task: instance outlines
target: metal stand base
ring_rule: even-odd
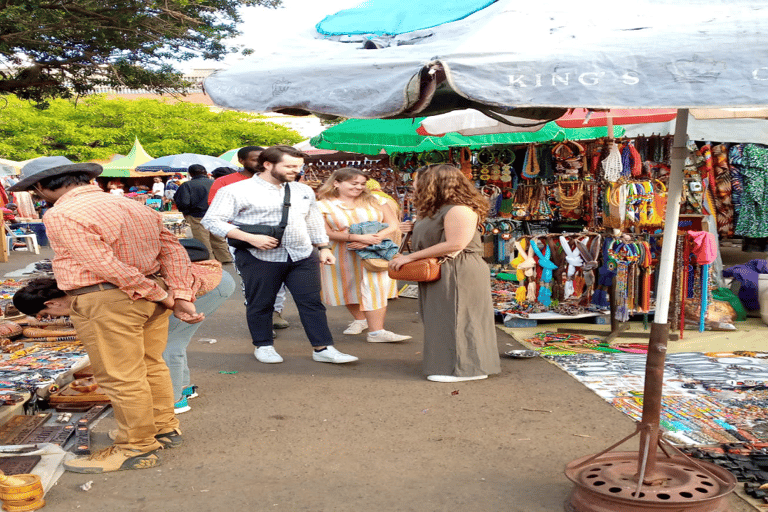
[[[729,497],[736,484],[736,480],[730,472],[713,464],[692,459],[684,455],[677,455],[659,458],[651,482],[639,483],[637,479],[638,452],[613,452],[587,456],[572,462],[566,467],[565,475],[576,485],[564,507],[567,512],[636,512],[648,510],[658,511],[693,512],[727,512],[729,508]]]

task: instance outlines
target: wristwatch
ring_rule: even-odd
[[[326,245],[317,246],[317,249],[320,250],[325,250],[323,249],[331,250],[331,249],[330,245]]]

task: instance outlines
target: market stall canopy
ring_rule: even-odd
[[[7,176],[18,175],[20,171],[21,167],[23,167],[20,162],[4,159],[0,159],[0,176]]]
[[[416,132],[422,135],[434,135],[441,136],[449,132],[455,132],[467,136],[484,135],[497,133],[526,132],[535,131],[541,128],[541,123],[510,116],[498,115],[489,117],[481,112],[473,109],[454,111],[426,118],[421,121]],[[574,109],[553,122],[558,126],[569,128],[579,128],[607,126],[609,119],[612,124],[641,123],[669,121],[675,118],[677,111],[673,109],[630,109],[612,110],[595,112],[584,109]]]
[[[423,152],[435,150],[446,150],[452,147],[465,147],[477,149],[487,146],[509,144],[524,144],[538,142],[572,140],[589,140],[607,136],[606,127],[570,129],[562,128],[551,122],[533,132],[504,133],[479,136],[464,136],[457,133],[449,133],[444,136],[425,136],[417,134],[416,129],[424,118],[415,119],[377,120],[350,119],[327,129],[310,140],[314,147],[372,155],[378,155],[382,149],[389,154],[405,152]],[[613,132],[617,136],[623,135],[623,130],[618,127]]]
[[[513,0],[500,0],[462,19],[431,28],[385,37],[377,36],[377,44],[365,44],[370,38],[349,35],[326,40],[315,30],[289,34],[275,52],[261,52],[252,59],[210,76],[204,87],[216,104],[230,108],[263,112],[304,113],[360,118],[414,117],[435,114],[459,108],[492,109],[497,112],[528,118],[538,113],[519,113],[511,107],[657,108],[679,108],[765,105],[768,97],[768,66],[757,57],[768,54],[768,6],[761,0],[712,1],[693,4],[684,0],[639,0],[626,8],[591,0],[570,3],[558,0],[524,3]],[[408,13],[416,2],[398,2],[398,12]],[[553,119],[562,116],[540,111],[538,117]],[[371,0],[365,5],[374,9],[379,1]],[[258,46],[258,31],[250,44]],[[445,3],[458,6],[464,2],[453,0]]]
[[[133,146],[128,155],[111,162],[103,165],[103,171],[100,177],[130,177],[132,172],[136,167],[154,159],[144,150],[137,137]]]
[[[760,112],[754,112],[758,117],[752,118],[735,117],[730,110],[712,109],[694,109],[689,112],[687,128],[688,139],[696,141],[707,141],[727,143],[745,143],[768,144],[768,119],[759,117]],[[654,134],[666,135],[674,133],[676,125],[676,120],[658,123],[624,124],[625,137],[647,136]]]
[[[217,157],[206,155],[187,153],[170,155],[154,159],[137,167],[135,171],[144,172],[156,172],[160,171],[167,172],[186,172],[191,165],[196,164],[203,165],[209,173],[219,167],[233,167],[232,163]]]
[[[19,174],[21,169],[28,163],[33,159],[24,160],[26,161],[20,161],[20,162],[7,159],[0,159],[0,164],[5,169],[6,175],[15,175]]]

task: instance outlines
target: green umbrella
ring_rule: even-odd
[[[136,167],[153,159],[144,149],[136,137],[133,147],[129,153],[124,157],[109,163],[103,165],[103,171],[100,177],[127,177],[131,176],[131,172]]]
[[[370,155],[379,154],[382,149],[388,154],[407,152],[424,152],[434,150],[446,150],[452,147],[468,147],[472,149],[478,149],[485,146],[509,144],[525,144],[537,142],[572,140],[590,140],[607,136],[607,127],[569,129],[560,127],[553,122],[546,123],[539,131],[484,135],[480,136],[463,136],[455,132],[448,133],[442,137],[419,135],[416,131],[423,118],[408,119],[384,120],[380,119],[366,120],[351,119],[327,129],[310,140],[313,147],[325,149],[332,149]],[[618,137],[624,134],[623,128],[616,126],[613,134]]]

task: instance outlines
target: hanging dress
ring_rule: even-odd
[[[329,244],[336,259],[336,265],[321,265],[322,299],[327,306],[334,306],[352,304],[359,304],[362,311],[372,311],[386,307],[388,298],[397,298],[397,282],[389,278],[387,271],[373,272],[366,269],[356,251],[347,249],[347,243],[331,240]],[[318,206],[326,221],[334,231],[342,231],[357,223],[369,221],[384,222],[384,216],[382,211],[366,205],[353,207],[349,207],[337,199],[318,201]],[[386,203],[386,198],[375,196],[376,200],[382,205]]]
[[[465,249],[454,258],[446,261],[442,266],[440,279],[434,282],[419,283],[419,307],[424,329],[423,371],[425,375],[444,375],[462,377],[496,374],[500,372],[500,365],[491,292],[489,267],[482,258],[483,251],[478,231]],[[413,225],[412,250],[418,251],[445,241],[444,218],[453,205],[445,205],[432,217],[420,219]]]

